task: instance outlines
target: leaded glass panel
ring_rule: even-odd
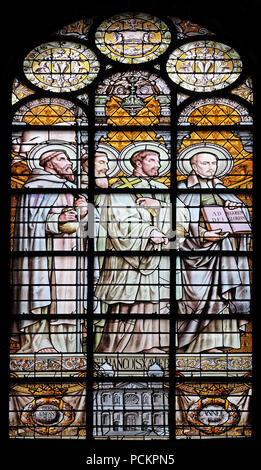
[[[106,20],[99,25],[96,32],[96,44],[100,51],[112,60],[130,64],[135,64],[150,61],[155,59],[165,52],[169,45],[171,37],[169,29],[165,23],[158,18],[151,15],[140,13],[134,14],[126,13],[122,15],[116,15]]]
[[[208,92],[221,89],[227,87],[237,80],[242,70],[242,62],[238,53],[228,45],[213,41],[207,40],[187,43],[174,50],[169,57],[167,64],[167,71],[171,79],[178,85],[187,90],[202,92]]]
[[[24,72],[28,80],[38,87],[54,92],[68,92],[80,89],[93,81],[99,72],[99,63],[94,53],[89,49],[81,44],[77,43],[62,41],[44,43],[28,53],[24,61]]]
[[[254,84],[242,54],[228,41],[224,41],[203,25],[176,16],[138,12],[120,12],[114,15],[85,17],[60,27],[35,46],[27,47],[12,79],[12,146],[10,158],[10,288],[11,294],[9,340],[10,385],[9,434],[12,439],[81,440],[92,442],[100,440],[167,441],[176,444],[179,440],[248,438],[253,435],[251,405],[254,332],[256,328],[253,303],[255,203],[253,193],[256,152],[254,138]]]

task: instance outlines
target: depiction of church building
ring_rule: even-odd
[[[168,389],[164,381],[155,381],[146,382],[119,382],[107,381],[99,382],[94,392],[94,436],[130,436],[164,436],[168,435]],[[100,367],[99,374],[105,377],[113,377],[114,372],[110,364],[106,363]],[[153,364],[148,371],[148,377],[163,377],[163,371],[157,364]]]

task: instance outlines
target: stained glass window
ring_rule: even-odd
[[[10,311],[9,348],[10,376],[9,435],[12,440],[56,439],[92,442],[103,440],[162,441],[172,442],[248,438],[254,437],[251,397],[253,387],[252,372],[255,321],[253,303],[255,240],[253,226],[255,219],[254,185],[255,159],[255,93],[253,77],[237,47],[203,25],[178,16],[127,12],[81,18],[61,26],[25,51],[12,78],[11,104],[10,201]]]
[[[103,54],[107,55],[111,60],[132,64],[141,63],[154,60],[167,50],[171,39],[171,34],[168,27],[163,21],[156,17],[146,14],[141,13],[133,14],[127,13],[120,15],[116,15],[103,21],[98,27],[95,36],[97,46]]]
[[[224,44],[215,41],[207,40],[187,43],[174,50],[169,57],[167,64],[167,70],[171,79],[177,84],[186,89],[201,92],[208,92],[224,88],[236,81],[242,70],[242,62],[238,53],[232,48]]]
[[[150,125],[161,124],[165,125],[170,123],[170,90],[166,83],[156,74],[152,74],[145,71],[136,71],[136,70],[109,76],[98,86],[96,97],[96,115],[97,123],[103,124],[122,125]]]
[[[38,87],[55,92],[65,92],[77,90],[82,88],[93,81],[99,70],[99,63],[94,53],[85,46],[78,43],[57,41],[40,45],[29,53],[24,60],[24,72],[29,81]]]

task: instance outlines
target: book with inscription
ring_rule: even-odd
[[[201,208],[202,214],[207,226],[208,230],[217,230],[221,229],[222,233],[247,234],[251,233],[251,227],[241,207],[237,207],[234,209],[229,209],[228,207],[216,206],[205,206]]]

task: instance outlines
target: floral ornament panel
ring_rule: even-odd
[[[99,63],[94,53],[84,45],[76,43],[64,41],[58,41],[42,44],[31,51],[26,57],[24,61],[24,72],[28,80],[42,89],[54,92],[69,92],[81,89],[92,82],[99,72]]]
[[[96,32],[96,44],[100,51],[111,59],[117,61],[130,64],[141,63],[147,62],[155,59],[167,50],[171,39],[171,34],[166,24],[158,18],[148,14],[140,13],[134,14],[126,13],[121,15],[116,15],[108,19],[101,23]]]
[[[15,78],[13,82],[12,97],[12,105],[13,105],[24,98],[32,94],[34,94],[34,91],[31,90],[22,83],[16,78]]]
[[[178,39],[183,39],[190,36],[199,36],[206,35],[211,36],[215,35],[215,34],[204,27],[201,26],[190,21],[181,19],[177,17],[169,17],[170,19],[174,24],[177,30],[177,35]]]
[[[187,377],[193,376],[192,377],[208,375],[215,375],[231,377],[237,375],[241,375],[252,370],[252,355],[242,353],[228,353],[224,354],[220,353],[186,353],[180,353],[176,354],[176,365],[177,371],[181,371]]]
[[[168,60],[167,65],[167,71],[171,79],[175,83],[188,90],[202,92],[208,92],[225,88],[235,82],[238,78],[242,70],[242,62],[238,53],[228,45],[209,40],[204,41],[196,41],[185,44],[173,51]]]
[[[237,87],[230,92],[236,95],[237,95],[246,100],[250,103],[253,104],[254,99],[253,92],[253,86],[252,79],[249,77],[242,83]]]
[[[72,352],[64,354],[60,353],[54,354],[46,352],[42,352],[30,354],[26,353],[20,353],[19,350],[20,343],[16,342],[15,338],[10,340],[10,371],[12,375],[16,375],[18,377],[31,377],[36,378],[40,375],[44,376],[47,375],[50,377],[74,377],[76,373],[80,373],[85,374],[87,366],[87,356],[80,353],[74,354]]]
[[[54,33],[56,34],[54,35],[72,36],[76,37],[80,39],[84,39],[87,40],[88,38],[90,27],[92,26],[94,19],[94,17],[88,17],[67,25],[66,25]]]

